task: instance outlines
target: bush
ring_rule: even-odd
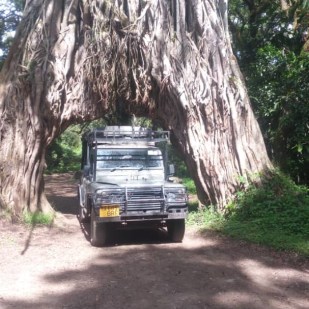
[[[202,228],[216,230],[228,235],[257,243],[271,246],[278,249],[292,250],[307,256],[309,256],[309,201],[308,188],[304,186],[298,186],[288,177],[275,170],[271,176],[265,176],[260,187],[252,183],[246,191],[239,192],[234,202],[227,206],[225,215],[219,214],[210,207],[202,210],[196,210],[190,213],[188,219],[188,224],[193,224]]]
[[[76,126],[73,126],[68,129],[49,146],[46,157],[47,170],[45,171],[48,173],[60,173],[72,171],[76,171],[80,169],[81,151],[81,137],[80,128]]]
[[[262,185],[258,187],[252,184],[246,192],[238,197],[230,207],[228,217],[230,221],[236,221],[246,223],[250,222],[253,225],[258,225],[261,230],[273,231],[275,230],[283,234],[290,235],[299,235],[309,237],[309,203],[308,188],[304,186],[298,186],[289,178],[281,173],[276,171],[269,177],[264,177]]]
[[[54,218],[54,214],[52,213],[44,214],[46,213],[38,212],[30,213],[32,212],[25,212],[23,218],[24,223],[31,225],[51,225],[53,222]]]

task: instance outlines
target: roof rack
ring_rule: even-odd
[[[170,131],[154,131],[150,129],[142,127],[122,126],[107,126],[102,129],[95,129],[85,134],[84,137],[87,140],[88,144],[120,144],[141,142],[145,143],[149,143],[168,142],[170,141]]]

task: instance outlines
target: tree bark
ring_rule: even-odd
[[[23,19],[18,31],[11,51],[1,73],[0,85],[0,193],[3,201],[18,214],[24,210],[47,210],[44,194],[43,177],[45,151],[50,142],[72,123],[94,119],[106,114],[118,112],[145,116],[159,121],[174,133],[175,141],[182,151],[198,188],[199,197],[203,203],[210,202],[223,209],[243,183],[243,178],[251,178],[259,173],[266,171],[271,167],[258,125],[255,120],[239,69],[232,51],[227,26],[227,0],[165,0],[161,1],[123,0],[106,1],[102,0],[33,0],[27,2]]]

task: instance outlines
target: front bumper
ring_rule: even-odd
[[[161,221],[177,219],[185,219],[188,213],[188,209],[187,204],[183,206],[176,209],[172,209],[165,211],[154,211],[146,210],[125,212],[121,212],[119,216],[109,217],[100,217],[99,208],[96,209],[96,222],[114,222],[149,221]]]
[[[133,188],[127,187],[123,189],[99,196],[94,197],[93,204],[95,208],[96,216],[96,221],[101,222],[118,222],[141,221],[159,221],[177,219],[182,219],[186,218],[188,211],[188,207],[187,203],[188,199],[186,194],[183,188],[172,188],[167,189],[163,186],[157,186],[155,187],[145,187]],[[118,207],[116,212],[107,213],[107,211],[103,211],[104,207]]]

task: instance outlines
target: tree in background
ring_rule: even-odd
[[[16,0],[12,1],[4,1],[0,6],[0,69],[8,53],[8,50],[13,38],[13,35],[21,19],[21,13],[23,9],[24,4],[24,0]]]
[[[234,50],[246,79],[249,95],[262,130],[270,156],[281,169],[292,176],[299,183],[309,183],[309,130],[308,126],[309,120],[309,78],[308,74],[309,62],[308,44],[309,16],[309,1],[297,1],[233,0],[231,1],[229,18],[234,45]]]
[[[163,127],[172,131],[175,142],[181,150],[197,186],[200,201],[216,204],[221,210],[232,198],[242,184],[241,177],[257,177],[271,167],[260,131],[253,114],[237,63],[231,49],[227,20],[227,0],[161,1],[117,1],[63,0],[35,0],[26,2],[25,11],[10,52],[1,72],[0,85],[0,178],[1,196],[4,203],[18,214],[24,210],[34,211],[39,210],[48,211],[49,207],[44,194],[43,176],[46,148],[62,132],[73,123],[91,120],[112,112],[128,115],[144,116],[159,120]]]

